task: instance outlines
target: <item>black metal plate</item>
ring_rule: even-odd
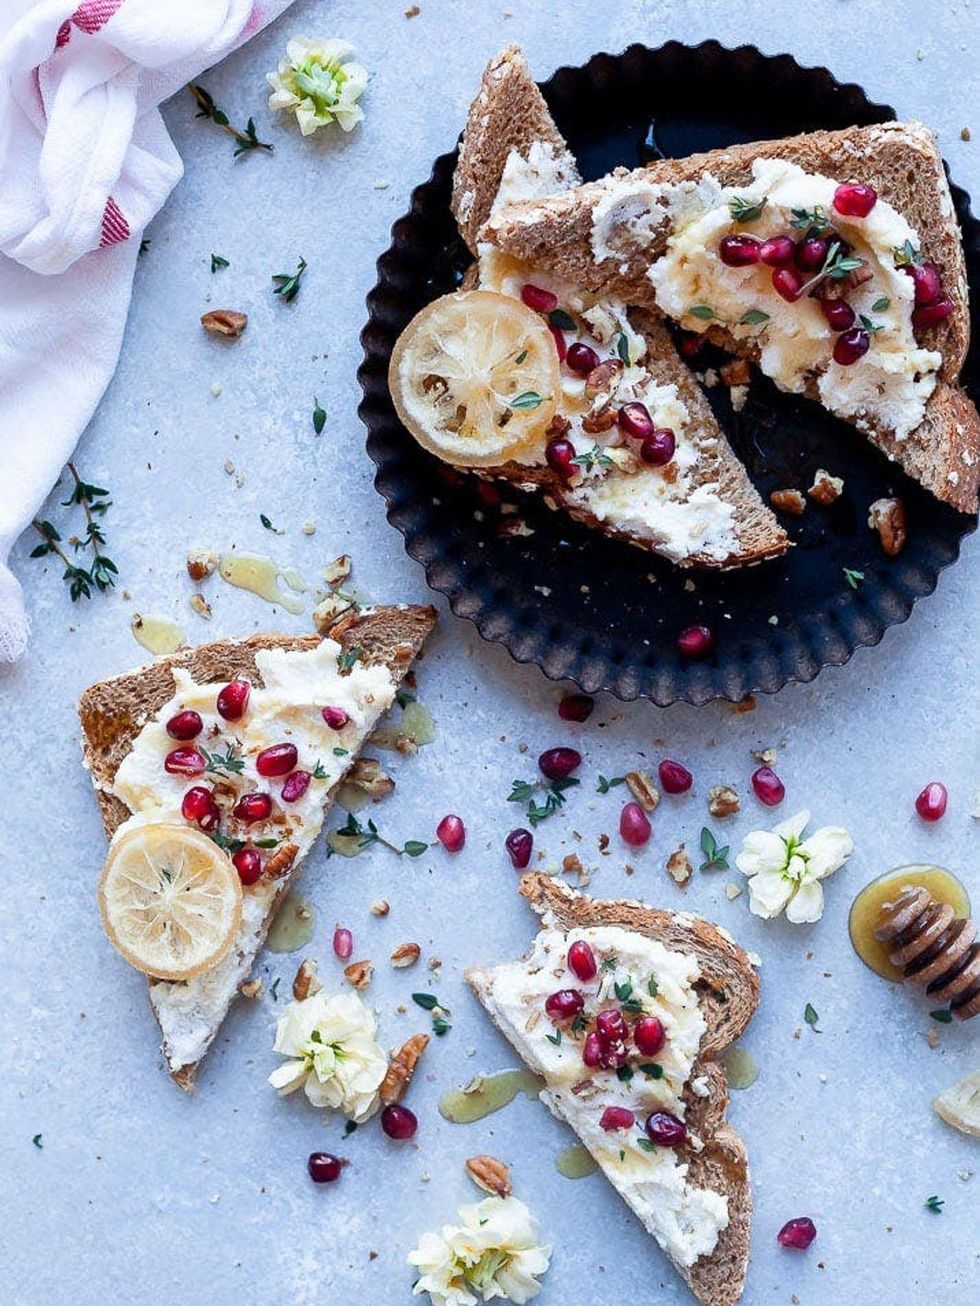
[[[607,690],[625,700],[643,696],[659,704],[741,698],[813,678],[823,666],[844,664],[858,646],[877,644],[888,627],[906,620],[917,597],[930,593],[977,521],[935,501],[853,430],[812,403],[782,394],[762,377],[753,379],[748,405],[734,415],[724,386],[707,392],[720,421],[764,498],[776,487],[807,487],[818,466],[844,478],[845,492],[831,509],[812,508],[786,526],[796,546],[782,559],[727,574],[682,571],[660,558],[602,537],[514,491],[531,536],[502,536],[500,509],[486,508],[477,484],[464,476],[457,485],[401,428],[390,402],[386,379],[391,347],[418,308],[456,285],[467,260],[447,205],[456,153],[438,158],[429,181],[414,190],[410,212],[393,227],[391,248],[378,261],[378,283],[368,298],[369,320],[362,334],[361,407],[378,488],[411,556],[422,562],[430,587],[446,595],[454,612],[473,621],[483,637],[504,644],[519,662],[535,661],[550,678],[571,678],[587,691]],[[562,68],[541,88],[587,179],[644,161],[650,146],[672,157],[748,140],[894,119],[892,108],[870,102],[858,86],[838,84],[826,69],[803,69],[788,54],[769,58],[750,46],[731,50],[709,41],[695,48],[671,43],[655,51],[636,45],[617,56],[598,54],[581,68]],[[897,559],[886,558],[866,522],[867,506],[874,498],[895,493],[905,500],[910,526],[908,545]],[[967,194],[952,187],[964,239],[971,287],[980,286],[980,224],[971,216]],[[687,662],[675,649],[677,631],[694,622],[708,625],[717,635],[716,650],[705,662]],[[980,391],[980,346],[974,343],[962,381],[976,402]],[[850,589],[843,569],[864,572],[864,581]]]

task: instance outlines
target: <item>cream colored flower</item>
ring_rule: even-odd
[[[285,1095],[302,1087],[314,1106],[336,1109],[355,1122],[361,1123],[375,1113],[379,1104],[377,1091],[387,1071],[387,1059],[377,1041],[375,1016],[355,993],[329,995],[322,990],[304,1000],[290,1002],[278,1020],[274,1050],[290,1058],[269,1076],[269,1083]]]
[[[357,101],[367,86],[368,72],[361,64],[345,62],[354,50],[349,43],[337,39],[317,40],[297,38],[287,43],[286,58],[281,61],[277,72],[267,74],[267,80],[273,89],[268,102],[271,110],[294,110],[302,135],[307,135],[336,120],[345,132],[352,130],[365,116]]]
[[[772,918],[785,908],[787,919],[794,923],[814,922],[821,917],[823,909],[823,890],[819,881],[840,868],[853,850],[853,841],[843,827],[823,827],[804,839],[803,834],[811,815],[805,810],[767,831],[753,831],[745,837],[735,865],[749,878],[750,910],[764,919]]]
[[[522,1306],[540,1292],[538,1277],[549,1269],[551,1248],[539,1242],[540,1232],[538,1223],[525,1204],[512,1197],[503,1199],[491,1196],[479,1203],[461,1207],[458,1212],[461,1224],[444,1226],[440,1233],[425,1233],[420,1240],[419,1247],[409,1254],[408,1261],[423,1271],[413,1289],[415,1294],[428,1292],[435,1306],[474,1306],[478,1301],[507,1300]]]

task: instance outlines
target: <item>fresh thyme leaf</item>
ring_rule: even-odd
[[[618,966],[619,960],[618,955],[611,955],[603,959],[601,963],[601,968],[610,972],[614,972]]]
[[[648,981],[647,986],[647,992],[652,997],[658,996],[659,990],[658,984],[655,978],[651,977]]]
[[[633,986],[631,977],[627,976],[625,980],[615,983],[614,986],[615,995],[620,1002],[625,1002],[631,997]]]
[[[622,1082],[627,1083],[631,1081],[634,1075],[634,1070],[630,1065],[625,1064],[617,1068],[616,1073],[618,1079]]]
[[[349,756],[349,750],[345,748],[337,746],[332,749],[333,754],[338,757]]]
[[[42,1134],[38,1133],[33,1136],[32,1141],[33,1145],[40,1150],[43,1150]]]
[[[570,331],[576,329],[576,322],[566,311],[560,308],[555,308],[549,315],[549,324],[557,329]]]
[[[231,839],[224,835],[220,829],[215,829],[210,836],[217,846],[230,853],[234,853],[239,851],[245,847],[245,841],[238,839]]]
[[[272,153],[273,145],[258,140],[254,120],[249,118],[245,131],[240,131],[231,124],[226,113],[216,106],[212,96],[203,87],[192,82],[187,85],[200,109],[195,116],[208,118],[234,138],[238,142],[233,157],[258,149]]]
[[[925,1207],[932,1212],[938,1214],[942,1213],[942,1209],[945,1203],[945,1199],[941,1199],[936,1195],[931,1195],[925,1201]]]
[[[341,1137],[345,1139],[349,1137],[357,1130],[358,1126],[357,1122],[352,1120],[347,1120]]]
[[[562,1040],[561,1029],[556,1029],[554,1033],[546,1035],[547,1040],[556,1046],[560,1045]]]
[[[533,798],[536,788],[534,783],[515,779],[512,783],[512,791],[508,797],[508,801],[524,802]]]
[[[525,362],[528,356],[528,349],[522,349],[515,359],[515,365],[519,366]]]
[[[339,670],[342,674],[349,673],[360,658],[362,654],[362,649],[359,644],[348,650],[342,651],[337,660]]]
[[[651,1079],[663,1079],[664,1075],[664,1067],[657,1061],[643,1061],[635,1068],[642,1071],[644,1075],[649,1075]]]
[[[924,261],[920,252],[915,250],[910,240],[906,240],[902,246],[898,247],[894,247],[892,252],[897,266],[902,267],[918,264]]]
[[[284,529],[276,527],[265,513],[260,513],[259,516],[260,522],[264,528],[272,532],[273,533],[281,535],[285,533]]]
[[[876,324],[866,316],[862,314],[859,318],[864,328],[872,335],[884,329],[882,324]]]
[[[324,409],[320,405],[317,397],[315,395],[314,400],[314,407],[312,415],[312,423],[315,434],[320,435],[324,429],[326,418],[326,414]]]
[[[269,151],[273,148],[271,144],[260,141],[257,137],[254,119],[250,117],[247,122],[245,131],[233,153],[233,157],[237,158],[241,155],[255,149],[263,149]]]
[[[652,1153],[656,1149],[653,1143],[649,1138],[643,1137],[639,1137],[636,1141],[637,1147],[643,1151]]]
[[[819,1017],[814,1007],[807,1001],[804,1011],[804,1019],[807,1025],[811,1027],[815,1033],[823,1033],[820,1029],[816,1028]]]
[[[544,402],[544,397],[535,391],[524,391],[509,402],[509,407],[516,410],[530,410],[535,408]]]
[[[573,1032],[582,1032],[587,1028],[588,1022],[583,1013],[580,1013],[573,1018],[570,1027]]]
[[[760,325],[764,322],[770,320],[770,315],[760,309],[754,308],[747,311],[739,320],[739,325],[748,325],[753,326]]]
[[[272,849],[278,846],[280,841],[276,838],[266,838],[253,841],[255,846],[265,850]]]
[[[799,208],[792,209],[793,217],[790,224],[795,229],[807,231],[807,236],[812,233],[807,229],[813,229],[812,234],[817,234],[829,225],[826,213],[822,206],[817,205],[813,209]]]
[[[742,223],[749,223],[757,220],[761,215],[768,201],[766,196],[758,201],[753,201],[741,196],[735,196],[729,202],[729,207],[732,218],[736,221]]]
[[[856,590],[858,586],[865,578],[865,572],[846,568],[842,568],[846,582],[852,589]]]
[[[608,793],[610,789],[625,782],[625,776],[619,776],[608,778],[600,774],[598,778],[597,789],[596,791],[601,794]]]
[[[544,802],[540,804],[536,801],[536,793],[544,786],[539,782],[527,782],[519,779],[512,782],[512,789],[507,801],[527,803],[527,815],[530,822],[534,827],[557,811],[565,803],[564,790],[579,783],[575,777],[567,777],[553,781],[546,789]]]
[[[939,1023],[947,1024],[951,1024],[953,1018],[949,1009],[937,1009],[929,1012],[930,1017]]]
[[[300,257],[297,267],[297,271],[293,275],[283,274],[278,274],[271,276],[274,283],[273,293],[281,296],[286,303],[294,300],[300,290],[302,279],[307,269],[306,260]]]
[[[278,989],[281,982],[281,977],[277,976],[270,988],[270,993],[272,997],[273,1001],[278,1001]]]
[[[703,827],[700,836],[700,846],[705,858],[700,867],[700,871],[713,870],[728,870],[728,861],[727,861],[730,845],[719,847],[712,832],[707,827]]]
[[[218,270],[230,266],[229,260],[212,252],[210,256],[210,268],[212,275]]]
[[[602,448],[597,442],[591,450],[572,459],[573,463],[582,467],[586,470],[591,470],[596,466],[608,467],[613,465],[613,460],[603,452]]]
[[[328,778],[328,774],[319,759],[317,759],[311,774],[313,778],[323,780]]]
[[[431,1011],[435,1008],[440,1005],[435,995],[422,992],[411,994],[412,999],[418,1006],[427,1011]]]
[[[716,318],[716,314],[713,308],[707,305],[701,304],[694,304],[687,311],[690,316],[693,316],[702,320],[709,321]]]
[[[420,856],[428,849],[429,845],[425,842],[414,840],[410,840],[405,843],[402,851],[407,855],[414,858]]]
[[[244,769],[244,760],[238,753],[234,745],[228,743],[225,753],[210,753],[202,748],[200,750],[206,761],[206,771],[214,773],[241,774]]]
[[[438,1037],[444,1036],[451,1028],[450,1023],[441,1016],[433,1017],[432,1026],[434,1034]]]
[[[890,306],[890,298],[886,296],[882,296],[875,301],[871,307],[873,312],[885,312]]]

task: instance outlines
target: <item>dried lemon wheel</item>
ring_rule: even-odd
[[[450,293],[428,305],[409,324],[395,345],[389,368],[389,386],[399,418],[421,445],[447,462],[460,466],[492,466],[501,464],[535,446],[552,419],[560,383],[558,352],[545,320],[516,299],[487,290]]]
[[[134,968],[161,980],[185,980],[213,967],[229,949],[240,925],[242,902],[241,880],[227,856],[202,832],[176,824],[156,823],[135,827],[112,844],[100,879],[98,897],[104,927],[112,945]]]

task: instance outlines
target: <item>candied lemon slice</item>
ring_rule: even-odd
[[[227,855],[200,831],[174,824],[152,823],[132,829],[112,844],[99,882],[98,899],[104,927],[111,943],[132,966],[149,975],[164,980],[185,980],[213,967],[229,950],[241,921],[242,899],[241,882]]]
[[[492,466],[501,464],[533,447],[552,420],[560,384],[559,363],[556,346],[544,319],[516,299],[487,290],[450,293],[430,304],[411,321],[395,345],[389,368],[389,386],[398,415],[411,434],[429,451],[457,466]]]

